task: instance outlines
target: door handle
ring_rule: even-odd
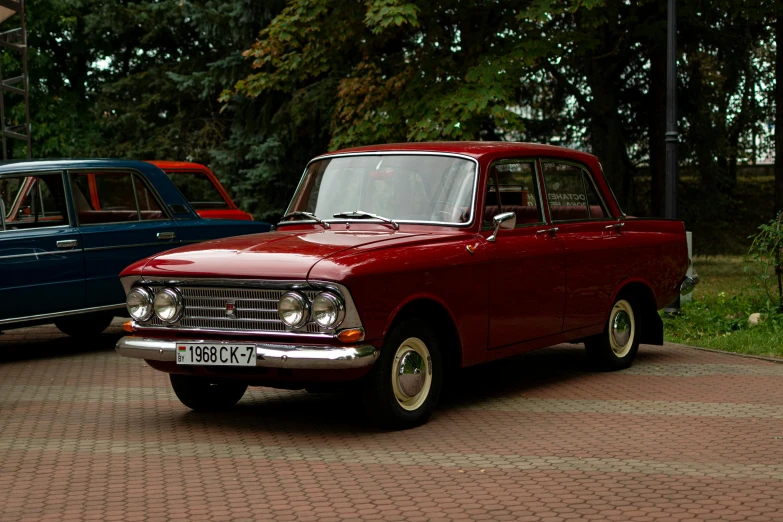
[[[605,229],[609,229],[614,228],[619,230],[621,228],[625,227],[626,223],[624,222],[620,222],[605,226]]]
[[[540,234],[547,233],[554,235],[556,233],[560,230],[559,227],[553,227],[551,228],[539,230],[536,231],[536,234]]]
[[[72,239],[70,240],[60,240],[56,241],[56,244],[57,248],[65,249],[70,248],[72,248],[78,246],[78,240]]]
[[[174,232],[158,232],[157,235],[157,239],[160,240],[171,240],[176,238],[176,233]]]

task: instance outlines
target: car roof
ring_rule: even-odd
[[[191,162],[180,161],[162,160],[149,160],[147,162],[157,166],[163,170],[175,169],[178,170],[186,169],[191,170],[207,170],[206,166],[202,164]]]
[[[128,168],[138,170],[143,170],[151,168],[150,164],[142,161],[119,159],[58,159],[54,160],[31,160],[11,161],[0,163],[0,174],[14,172],[35,171],[69,169],[90,168]]]
[[[466,155],[478,159],[486,157],[494,158],[500,156],[550,156],[565,157],[580,161],[595,160],[594,155],[568,148],[542,144],[518,142],[464,141],[443,141],[441,142],[431,142],[380,144],[349,148],[330,152],[319,157],[350,153],[383,152],[431,152]]]

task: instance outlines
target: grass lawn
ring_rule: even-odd
[[[777,312],[777,295],[776,284],[773,288],[774,301],[770,301],[765,293],[753,288],[753,282],[743,269],[745,265],[742,256],[713,256],[707,257],[695,256],[694,266],[700,278],[691,302],[683,303],[680,315],[673,317],[664,316],[665,337],[667,341],[742,353],[783,357],[783,314]],[[748,321],[749,314],[761,312],[761,322],[756,326],[749,326]]]

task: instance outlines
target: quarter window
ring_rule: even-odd
[[[27,175],[0,178],[0,196],[4,205],[6,230],[37,228],[68,225],[69,221],[62,174],[56,173],[33,176]]]
[[[528,161],[505,160],[493,164],[490,168],[487,184],[484,212],[484,223],[491,226],[495,215],[507,212],[515,212],[517,225],[534,224],[543,222],[537,194],[538,194],[534,162]]]
[[[155,220],[165,219],[166,217],[156,199],[144,182],[138,175],[127,172],[77,172],[71,174],[71,183],[79,224],[84,225]]]
[[[552,221],[584,220],[589,219],[603,219],[608,217],[609,215],[588,174],[583,168],[571,164],[542,161],[544,178]]]

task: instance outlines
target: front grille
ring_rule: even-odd
[[[187,286],[177,287],[183,296],[184,314],[175,328],[265,332],[287,332],[286,325],[278,318],[277,309],[279,300],[288,291],[280,289],[232,288]],[[315,323],[310,323],[297,331],[309,333],[320,333],[320,329]],[[167,326],[154,315],[147,325],[160,327]],[[226,306],[227,302],[233,302],[235,318],[226,315]],[[317,295],[318,290],[305,290],[300,291],[311,300]],[[153,293],[164,287],[152,287]]]

